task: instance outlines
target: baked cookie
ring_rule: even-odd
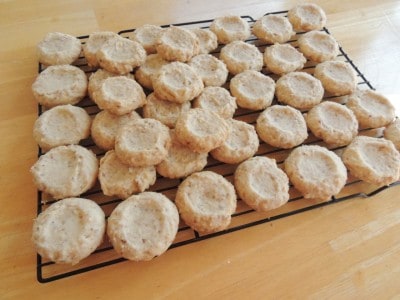
[[[136,193],[143,192],[156,182],[156,171],[154,166],[142,167],[131,167],[122,163],[118,158],[114,150],[110,150],[100,160],[99,175],[98,177],[100,182],[101,188],[104,194],[110,196],[116,196],[125,199],[131,195]]]
[[[247,70],[251,70],[260,71],[263,65],[263,56],[256,46],[240,41],[236,41],[230,43],[222,48],[220,54],[220,58],[226,65],[230,73],[234,75],[238,74]]]
[[[324,32],[318,31],[310,31],[300,36],[298,40],[299,49],[307,58],[311,60],[319,63],[324,61],[333,60],[339,53],[339,48],[338,44],[334,38],[330,35]]]
[[[194,152],[187,147],[181,144],[176,137],[175,130],[170,130],[171,142],[171,146],[168,153],[167,157],[159,164],[156,167],[157,172],[164,177],[171,178],[180,178],[185,177],[195,172],[201,171],[206,166],[207,162],[208,153],[198,153]]]
[[[95,32],[90,34],[88,39],[83,47],[83,52],[89,66],[94,67],[98,67],[99,63],[96,56],[99,49],[109,40],[118,37],[117,33],[106,31],[102,31],[104,32]]]
[[[61,145],[78,144],[80,140],[88,138],[90,133],[91,119],[87,112],[82,108],[70,105],[61,105],[45,111],[35,122],[33,129],[33,137],[42,149],[47,150]]]
[[[320,81],[311,75],[307,73],[303,72],[292,72],[282,76],[277,80],[276,85],[275,93],[278,99],[282,103],[287,104],[298,109],[302,110],[309,109],[321,102],[324,94],[324,90],[322,85]]]
[[[89,76],[88,87],[88,92],[89,96],[93,101],[95,97],[94,94],[100,90],[101,85],[106,78],[113,77],[118,76],[118,75],[107,71],[102,69],[98,69],[97,71],[93,73]]]
[[[280,148],[289,149],[294,147],[303,143],[308,136],[306,123],[301,112],[289,106],[274,105],[269,107],[261,113],[257,119],[256,126],[256,130],[261,140],[275,147]]]
[[[87,78],[84,72],[80,69],[74,66],[66,65],[59,65],[55,66],[50,66],[38,75],[32,86],[33,95],[38,102],[42,105],[49,107],[66,104],[75,104],[82,100],[85,96],[87,91]]]
[[[189,30],[184,28],[180,27],[171,26],[163,31],[159,38],[156,46],[157,52],[162,58],[168,61],[175,61],[186,62],[199,53],[199,42],[197,36]]]
[[[152,54],[157,52],[156,47],[157,44],[160,37],[163,32],[164,29],[159,26],[147,24],[145,24],[135,29],[135,30],[132,35],[132,39],[137,42],[141,44],[148,54]]]
[[[32,238],[38,253],[44,258],[60,264],[69,264],[74,265],[91,254],[102,242],[105,231],[105,215],[102,209],[92,200],[81,198],[66,198],[55,203],[38,215],[37,219],[34,220]]]
[[[217,37],[213,32],[208,29],[196,28],[191,29],[191,30],[193,34],[194,33],[198,39],[199,43],[199,54],[207,54],[214,50],[218,47],[218,42]]]
[[[311,3],[303,3],[296,6],[288,11],[288,18],[292,25],[294,29],[298,32],[316,30],[322,29],[325,25],[327,20],[326,15],[322,8],[315,4]]]
[[[268,69],[270,71],[275,74],[281,75],[299,70],[303,68],[305,63],[306,63],[306,59],[303,54],[296,49],[290,44],[275,44],[266,48],[264,54],[264,63]]]
[[[105,110],[100,112],[94,117],[91,128],[91,136],[96,145],[100,148],[106,150],[110,150],[114,148],[115,144],[115,139],[118,129],[134,120],[141,118],[139,114],[135,111],[120,116],[112,114]]]
[[[275,88],[275,83],[273,79],[259,72],[251,70],[249,70],[241,73],[232,78],[230,82],[230,90],[233,96],[236,97],[236,101],[238,105],[243,108],[254,110],[258,110],[263,109],[271,105],[274,96]]]
[[[385,129],[384,133],[384,137],[389,140],[392,141],[396,148],[396,149],[400,151],[400,119],[396,119],[395,121],[388,125]]]
[[[170,128],[174,128],[177,120],[180,115],[185,112],[189,111],[191,106],[189,101],[182,103],[176,103],[159,99],[153,92],[147,98],[146,103],[143,108],[143,116],[146,118],[151,118],[155,119],[159,121]]]
[[[398,180],[400,175],[400,155],[391,141],[379,138],[363,136],[357,136],[349,146],[347,146],[342,155],[342,160],[352,175],[366,182],[380,186],[388,185]]]
[[[156,77],[154,77],[153,86],[155,95],[161,99],[167,100],[172,102],[181,103],[192,100],[200,94],[204,87],[202,80],[190,66],[184,63],[178,62],[173,62],[163,66]]]
[[[107,234],[115,250],[124,258],[135,261],[147,261],[162,254],[167,250],[174,240],[178,230],[179,220],[179,214],[174,204],[166,197],[160,193],[148,192],[132,196],[120,203],[113,211],[108,219],[107,228]]]
[[[222,44],[226,44],[230,43],[234,41],[243,41],[250,37],[251,34],[249,24],[244,20],[238,16],[225,16],[219,17],[214,19],[210,26],[210,30],[217,36],[218,41]]]
[[[225,64],[221,61],[215,57],[209,54],[201,54],[194,57],[190,60],[189,64],[201,78],[205,86],[222,86],[226,82],[228,75],[228,70]]]
[[[253,34],[261,40],[267,43],[284,43],[290,40],[293,35],[295,35],[291,24],[286,17],[270,14],[271,15],[266,15],[257,20],[254,25],[252,29]]]
[[[167,157],[170,144],[170,140],[169,129],[159,121],[152,119],[137,119],[130,122],[118,130],[115,141],[115,151],[119,159],[126,164],[133,167],[139,167],[155,165],[159,163]]]
[[[209,171],[205,171],[192,174],[188,177],[179,185],[176,196],[175,201],[181,216],[185,223],[193,229],[201,233],[210,233],[222,230],[227,228],[231,221],[231,215],[236,211],[236,195],[233,185],[222,176],[216,173]]]
[[[306,198],[311,198],[324,201],[329,200],[334,195],[338,194],[345,184],[347,179],[347,171],[341,159],[333,152],[323,147],[315,145],[304,145],[293,149],[284,164],[286,173],[296,189]]]
[[[46,34],[43,40],[40,41],[37,46],[37,53],[39,62],[46,65],[59,65],[70,64],[74,62],[79,56],[81,52],[81,42],[75,37],[67,34],[56,32],[53,32]]]
[[[228,119],[227,121],[230,128],[228,137],[222,145],[214,149],[210,152],[212,157],[222,162],[230,164],[234,164],[239,163],[253,156],[258,150],[259,142],[257,134],[253,126],[244,122],[237,120],[232,119]]]
[[[51,195],[55,199],[59,199],[78,196],[91,188],[96,182],[98,170],[98,162],[95,154],[91,151],[81,146],[75,145],[70,145],[66,146],[60,146],[52,149],[44,155],[40,156],[38,161],[32,166],[31,171],[35,184],[39,190]]]
[[[214,112],[224,119],[232,118],[234,114],[237,107],[236,102],[236,98],[231,96],[231,95],[227,89],[220,87],[214,87],[210,86],[205,88],[204,88],[203,92],[196,98],[194,99],[193,104],[193,108],[201,108],[210,110]]]
[[[144,87],[148,89],[153,90],[153,85],[152,83],[153,79],[158,73],[162,66],[163,66],[169,63],[160,56],[161,55],[155,54],[152,54],[148,55],[145,62],[139,67],[135,73],[135,77],[138,82]]]
[[[229,131],[229,127],[225,120],[212,111],[200,108],[194,108],[183,114],[181,114],[176,123],[175,130],[178,141],[193,151],[201,153],[204,152],[208,152],[222,145],[228,137]]]
[[[377,128],[385,126],[391,123],[395,117],[395,108],[387,98],[381,94],[372,90],[357,90],[349,96],[346,106],[352,110],[356,117],[359,123],[360,127],[365,128]]]

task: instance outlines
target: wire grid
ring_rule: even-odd
[[[177,236],[170,249],[236,231],[260,224],[269,222],[324,206],[358,197],[369,197],[389,187],[376,187],[354,178],[348,173],[348,181],[340,193],[324,203],[309,199],[304,199],[294,187],[290,185],[290,200],[286,205],[269,212],[257,212],[251,209],[242,201],[238,198],[237,210],[232,216],[231,225],[225,230],[215,233],[202,235],[190,228],[181,221]],[[106,237],[105,240],[94,253],[75,266],[60,265],[44,259],[37,255],[37,278],[39,282],[45,283],[126,261],[114,251]],[[107,217],[121,200],[116,198],[104,196],[98,183],[93,188],[80,196],[94,200],[102,207]],[[148,190],[162,193],[170,199],[174,200],[177,187],[182,180],[161,178],[158,174],[156,184]],[[257,155],[261,155],[276,159],[280,167],[291,150],[277,149],[261,141]],[[219,173],[232,182],[234,171],[237,165],[229,165],[215,160],[209,156],[207,165],[205,169]],[[337,58],[350,64],[357,74],[358,78],[358,87],[362,89],[374,89],[370,83],[358,69],[340,46],[340,53]],[[252,111],[238,108],[233,118],[254,124],[261,111]],[[55,201],[45,194],[38,191],[37,213],[39,214]],[[161,27],[175,26],[208,28],[213,20],[206,20],[185,23],[166,25]],[[77,104],[93,116],[100,110],[88,97]],[[83,141],[79,144],[90,149],[100,158],[105,152],[97,147],[90,138]],[[96,70],[88,67],[85,59],[82,55],[75,64],[89,75]],[[383,133],[378,129],[365,129],[360,131],[361,135],[381,137]],[[262,53],[267,45],[253,36],[245,42],[255,44]],[[329,147],[309,132],[309,138],[302,144],[314,144]],[[313,74],[315,63],[307,61],[303,71]],[[340,103],[344,102],[344,97],[336,97],[326,94],[323,98]],[[135,29],[119,31],[120,36],[129,38]],[[293,39],[288,42],[297,48],[297,39],[302,33],[298,33]],[[279,78],[264,68],[261,72],[275,79]],[[251,16],[242,16],[251,26],[255,21]],[[329,148],[339,154],[344,147]],[[286,16],[287,11],[269,13]],[[83,45],[89,36],[80,36]],[[221,45],[212,54],[218,57]],[[39,73],[43,70],[45,66],[39,65]],[[42,113],[43,109],[39,104],[38,113]],[[325,27],[322,31],[331,34]],[[38,155],[43,155],[40,148]],[[224,86],[229,89],[229,83]],[[273,104],[277,103],[275,98]],[[392,186],[400,183],[396,182]]]

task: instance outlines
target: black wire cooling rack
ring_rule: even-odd
[[[284,206],[269,212],[257,212],[251,209],[239,199],[236,211],[233,215],[230,227],[226,230],[211,234],[201,235],[181,222],[177,236],[170,249],[192,243],[219,236],[260,224],[266,223],[317,208],[357,197],[368,197],[376,194],[389,187],[376,187],[354,178],[349,174],[347,183],[340,193],[326,202],[319,202],[304,198],[291,185],[289,202]],[[37,278],[39,282],[45,283],[127,261],[115,252],[106,237],[105,240],[94,253],[75,266],[61,265],[46,260],[37,255]],[[121,200],[103,195],[98,182],[96,186],[80,196],[96,201],[103,209],[107,217]],[[162,178],[158,175],[156,184],[149,190],[162,193],[172,200],[174,200],[177,187],[181,181]],[[259,149],[256,155],[264,155],[275,159],[281,166],[290,151],[272,147],[261,141]],[[231,181],[236,165],[230,165],[219,162],[210,157],[205,169],[217,172]],[[374,89],[370,83],[340,46],[340,53],[336,59],[349,63],[356,72],[358,77],[358,88],[363,89]],[[252,111],[238,108],[233,118],[253,124],[261,111]],[[37,213],[39,214],[55,201],[45,194],[39,191],[37,197]],[[161,27],[176,26],[182,26],[188,28],[208,28],[213,20],[205,20],[184,23],[165,25]],[[100,110],[88,97],[79,103],[90,115],[94,115]],[[104,151],[96,147],[91,139],[83,140],[80,144],[90,149],[99,157],[104,156]],[[89,68],[83,56],[74,64],[89,74],[96,70]],[[378,129],[364,129],[358,134],[380,137],[383,133]],[[263,43],[253,36],[245,42],[254,44],[263,52],[267,44]],[[309,137],[303,144],[315,144],[329,147],[309,133]],[[313,74],[315,63],[308,61],[304,67],[303,71]],[[336,97],[326,94],[324,98],[340,103],[344,102],[344,97]],[[129,38],[135,29],[129,29],[118,32],[121,36]],[[242,16],[251,26],[255,21],[251,16]],[[296,47],[298,36],[304,33],[298,33],[289,43]],[[262,73],[270,76],[276,80],[277,76],[263,68]],[[280,11],[271,13],[286,16],[287,11]],[[340,154],[343,147],[329,149]],[[221,46],[211,54],[218,57]],[[88,36],[79,37],[83,45]],[[39,116],[42,112],[43,108],[39,105],[38,110]],[[45,66],[39,65],[39,73],[43,70]],[[331,34],[325,27],[322,31]],[[43,155],[40,148],[38,155]],[[392,186],[400,183],[396,182]]]

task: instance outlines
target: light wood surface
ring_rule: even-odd
[[[250,15],[257,18],[267,12],[290,9],[296,1],[235,0],[225,1],[206,0],[136,1],[31,1],[1,0],[0,5],[0,187],[0,298],[27,299],[149,299],[153,298],[188,299],[206,298],[297,299],[309,298],[318,299],[391,299],[400,297],[400,187],[394,187],[368,199],[357,199],[339,203],[233,233],[171,250],[152,262],[140,263],[125,262],[83,274],[45,284],[36,281],[36,255],[30,240],[32,221],[36,215],[36,191],[28,170],[36,159],[37,147],[32,138],[32,126],[37,114],[37,106],[31,93],[30,87],[37,73],[34,45],[49,31],[59,31],[81,36],[100,29],[117,31],[138,26],[145,23],[164,24],[207,19],[226,14]],[[328,14],[327,26],[355,63],[375,87],[399,105],[400,85],[400,2],[383,0],[333,1],[316,1]]]

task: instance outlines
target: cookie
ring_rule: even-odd
[[[275,147],[280,148],[289,149],[299,145],[305,141],[308,136],[306,123],[300,111],[297,110],[289,106],[274,105],[269,107],[260,114],[256,122],[256,130],[261,140]]]
[[[320,81],[311,75],[307,73],[303,72],[291,72],[280,77],[276,83],[275,93],[278,99],[282,103],[287,104],[298,109],[302,110],[309,109],[321,102],[324,94],[324,90],[322,85]]]
[[[227,121],[230,128],[228,137],[222,145],[212,150],[210,153],[212,157],[222,162],[230,164],[234,164],[239,163],[253,156],[258,150],[259,142],[257,134],[253,126],[244,122],[238,120],[231,119],[227,120]]]
[[[159,163],[167,157],[170,144],[170,140],[169,129],[159,121],[152,119],[136,119],[121,127],[118,131],[115,140],[115,151],[118,157],[123,163],[133,167],[141,167],[155,165]]]
[[[386,127],[384,133],[384,137],[389,140],[392,141],[395,146],[397,150],[400,150],[400,120],[398,119],[397,119],[394,121]]]
[[[148,55],[145,62],[139,67],[135,73],[135,77],[138,82],[144,87],[148,89],[153,90],[153,79],[158,73],[162,66],[163,66],[169,63],[160,56],[161,55],[155,54],[152,54]]]
[[[357,136],[358,130],[358,123],[356,118],[352,111],[345,106],[331,101],[325,101],[315,106],[307,113],[306,118],[307,126],[315,136],[322,139],[326,143],[337,147],[347,145]]]
[[[157,52],[156,47],[157,44],[160,37],[163,32],[163,28],[159,26],[147,24],[145,24],[135,29],[135,30],[132,35],[132,39],[137,42],[141,44],[148,54],[152,54]]]
[[[90,34],[88,39],[83,47],[83,52],[89,66],[94,67],[98,67],[99,63],[96,56],[99,49],[109,40],[118,37],[116,33],[108,31],[104,31],[100,32],[95,32]]]
[[[67,34],[56,32],[52,32],[45,35],[43,40],[40,41],[37,46],[37,54],[39,62],[46,65],[65,65],[70,64],[77,60],[81,52],[81,42],[75,37]]]
[[[105,216],[103,210],[92,200],[81,198],[68,198],[59,201],[53,204],[39,215],[34,221],[33,227],[32,240],[39,254],[44,258],[60,264],[69,264],[74,265],[90,255],[102,242],[105,231]]]
[[[222,48],[220,54],[220,58],[226,65],[230,73],[234,75],[238,74],[247,70],[251,70],[260,71],[263,65],[263,56],[256,46],[240,41],[236,41],[228,44]]]
[[[264,54],[264,63],[268,69],[270,71],[275,74],[281,75],[296,71],[301,70],[306,62],[305,56],[290,44],[275,44],[266,48]]]
[[[391,141],[383,139],[364,136],[358,136],[353,141],[343,152],[342,159],[344,163],[352,175],[366,182],[380,186],[388,185],[398,180],[400,175],[400,155]]]
[[[227,228],[231,221],[231,215],[236,211],[236,197],[234,188],[232,184],[219,174],[209,171],[205,171],[192,174],[188,177],[179,185],[176,196],[175,201],[181,216],[185,223],[193,229],[201,233],[210,233],[223,230]]]
[[[288,19],[293,26],[294,29],[298,32],[308,31],[315,30],[320,30],[325,26],[327,19],[326,15],[322,8],[315,4],[311,3],[303,3],[296,6],[288,11]]]
[[[230,90],[232,94],[236,99],[238,106],[248,109],[255,110],[265,109],[267,107],[271,105],[274,96],[275,88],[275,83],[273,79],[259,72],[251,70],[249,70],[241,73],[232,78],[230,82]]]
[[[339,48],[338,44],[334,38],[330,35],[324,32],[318,31],[310,31],[300,36],[298,40],[299,49],[306,57],[312,61],[320,63],[324,61],[333,60],[339,53]]]
[[[58,65],[56,66],[50,66],[38,75],[32,86],[33,95],[40,104],[50,108],[58,105],[71,104],[75,104],[82,100],[85,96],[87,91],[87,78],[84,72],[80,69],[74,66],[66,65]]]
[[[257,20],[253,26],[252,30],[253,34],[261,40],[267,43],[284,43],[290,40],[295,33],[293,29],[291,24],[286,17],[270,14],[271,15],[266,15]]]
[[[286,173],[296,189],[306,198],[310,198],[325,201],[330,199],[334,195],[338,194],[345,184],[347,179],[347,171],[341,159],[333,152],[323,147],[315,145],[304,145],[293,149],[284,164]]]
[[[161,255],[167,250],[174,240],[178,230],[179,220],[178,212],[174,204],[166,197],[160,193],[148,192],[137,195],[131,196],[116,207],[108,219],[107,228],[107,234],[114,248],[118,254],[127,259],[135,261],[147,261]]]
[[[70,105],[61,105],[45,111],[35,122],[33,129],[33,137],[42,149],[47,150],[61,145],[78,144],[80,140],[88,138],[90,133],[91,119],[87,112],[82,108]]]
[[[218,42],[217,37],[213,32],[208,29],[198,28],[195,28],[191,29],[191,32],[195,34],[198,39],[199,43],[199,54],[207,54],[211,52],[217,48],[218,46]]]
[[[228,90],[224,88],[218,87],[214,87],[210,86],[205,88],[204,88],[203,92],[196,98],[194,99],[193,104],[193,108],[201,108],[210,110],[214,112],[224,119],[232,118],[234,114],[237,107],[236,102],[236,98],[231,96]]]
[[[78,196],[91,188],[96,182],[98,170],[98,162],[95,154],[91,151],[81,146],[75,145],[69,145],[67,146],[60,146],[52,149],[44,155],[40,156],[37,162],[32,166],[31,171],[37,189],[51,195],[54,199],[59,199]]]
[[[277,165],[275,160],[267,157],[254,157],[245,161],[238,166],[234,174],[234,184],[239,197],[248,205],[256,211],[268,211],[280,207],[289,201],[289,180],[287,176]]]
[[[210,30],[217,36],[218,41],[222,44],[226,44],[230,43],[234,41],[243,41],[249,38],[251,34],[249,24],[244,20],[238,16],[225,16],[219,17],[214,19],[210,26]]]
[[[222,86],[226,82],[228,75],[228,70],[225,64],[221,61],[215,57],[209,54],[201,54],[194,57],[190,60],[189,64],[201,78],[205,86]]]

